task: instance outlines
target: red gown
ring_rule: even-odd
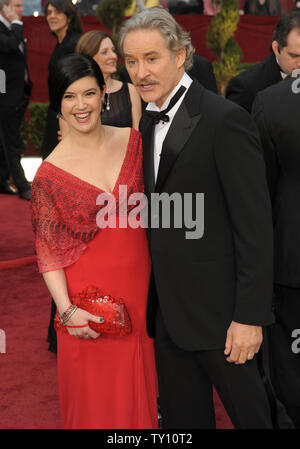
[[[40,167],[33,183],[32,206],[33,225],[36,233],[38,264],[41,271],[48,271],[64,267],[67,281],[69,295],[76,294],[89,285],[95,285],[112,296],[123,298],[131,318],[132,332],[129,336],[101,335],[97,340],[77,338],[65,333],[58,331],[58,374],[62,422],[64,428],[149,429],[157,428],[157,388],[153,341],[147,335],[145,322],[147,293],[150,273],[150,261],[145,228],[111,228],[99,229],[96,225],[96,215],[99,210],[95,200],[102,190],[45,161]],[[113,192],[117,199],[119,185],[126,185],[129,194],[143,191],[141,141],[139,133],[132,129],[123,164]],[[57,233],[57,237],[53,238],[53,232]]]

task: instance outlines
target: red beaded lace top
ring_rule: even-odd
[[[102,206],[96,204],[97,197],[105,191],[48,162],[44,161],[39,168],[32,184],[31,213],[33,228],[36,239],[37,262],[40,272],[53,271],[70,265],[78,259],[87,246],[87,242],[93,239],[100,229],[97,225],[96,216]],[[127,185],[127,195],[144,191],[142,169],[142,148],[141,137],[138,131],[131,129],[130,137],[127,146],[126,152],[122,166],[112,193],[118,203],[119,186]]]

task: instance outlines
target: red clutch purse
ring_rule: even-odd
[[[90,321],[89,323],[89,327],[97,332],[112,334],[117,334],[121,336],[125,336],[131,333],[132,329],[130,317],[124,302],[122,298],[118,299],[104,293],[96,287],[92,286],[89,286],[81,292],[70,297],[72,304],[96,316],[102,317],[104,319],[103,323],[97,323]],[[62,324],[58,316],[56,314],[54,321],[54,329],[67,332],[67,328]]]

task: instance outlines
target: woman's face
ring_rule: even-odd
[[[75,130],[81,133],[88,133],[94,130],[97,125],[98,127],[100,120],[100,116],[104,92],[101,91],[96,79],[91,76],[87,76],[76,81],[67,88],[63,96],[61,104],[61,113],[71,129]]]
[[[57,35],[67,30],[69,25],[70,20],[65,13],[57,9],[53,6],[50,3],[47,8],[46,15],[46,19],[51,32],[55,33]]]
[[[99,66],[104,76],[105,77],[109,76],[117,71],[117,58],[118,60],[114,44],[109,37],[103,39],[96,54],[93,58]]]

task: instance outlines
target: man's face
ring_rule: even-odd
[[[287,45],[280,50],[277,41],[272,41],[272,48],[279,64],[283,72],[289,75],[295,70],[300,68],[300,29],[292,29],[287,38]]]
[[[10,6],[12,7],[18,16],[18,19],[21,20],[23,12],[24,11],[23,4],[22,0],[10,0],[9,5]]]
[[[186,54],[185,49],[179,50],[175,53],[170,52],[160,31],[155,29],[140,29],[131,31],[125,36],[123,49],[124,53],[126,67],[132,81],[142,98],[146,102],[155,102],[158,107],[162,106],[164,102],[178,83],[183,75],[184,71],[184,63]]]

